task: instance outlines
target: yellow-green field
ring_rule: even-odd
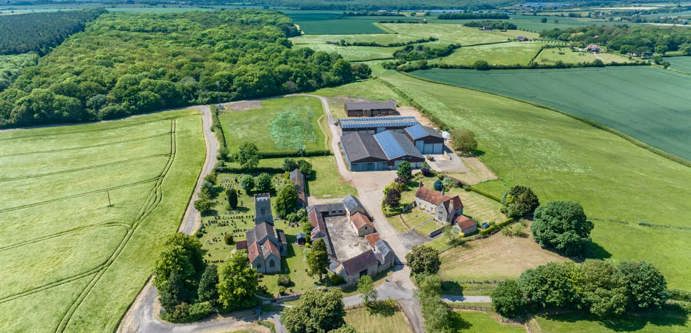
[[[581,52],[575,51],[568,47],[561,48],[546,48],[542,50],[535,60],[535,63],[547,65],[554,65],[559,61],[567,64],[590,63],[598,59],[605,64],[618,63],[627,63],[634,62],[634,60],[624,56],[612,53],[601,53]]]
[[[458,43],[462,45],[473,45],[477,44],[501,42],[513,40],[520,35],[533,39],[538,37],[538,34],[524,31],[516,30],[501,31],[497,30],[489,31],[484,31],[477,28],[466,27],[460,24],[438,24],[434,23],[426,24],[381,23],[380,26],[393,33],[420,38],[434,37],[437,38],[439,43]]]
[[[521,324],[505,323],[500,322],[499,316],[493,313],[474,311],[457,311],[461,318],[458,324],[459,332],[468,333],[524,333],[527,331]]]
[[[527,66],[540,50],[543,44],[540,42],[510,42],[504,43],[466,47],[462,47],[454,51],[451,55],[431,61],[431,63],[436,63],[452,65],[462,65],[471,66],[477,61],[482,60],[486,61],[491,65],[518,65]]]
[[[392,315],[384,314],[370,314],[366,308],[356,308],[354,309],[347,310],[345,319],[346,323],[352,326],[357,332],[370,333],[389,333],[393,332],[398,333],[405,333],[412,332],[405,316],[400,310],[396,310]]]
[[[201,134],[201,120],[197,111],[176,111],[95,124],[6,131],[0,133],[0,181],[4,189],[0,195],[0,258],[2,287],[0,293],[0,332],[77,332],[113,331],[119,320],[150,274],[155,256],[166,237],[176,231],[204,159],[204,143]]]

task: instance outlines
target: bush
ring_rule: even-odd
[[[283,274],[279,276],[277,280],[277,285],[284,287],[291,287],[295,284],[291,280],[289,276],[290,275]]]
[[[523,217],[530,218],[539,205],[539,199],[529,187],[519,185],[515,185],[502,196],[502,206],[501,211],[508,216],[514,219],[518,219]]]
[[[493,306],[496,312],[506,317],[514,318],[524,313],[525,301],[523,297],[523,294],[518,284],[515,280],[507,280],[499,283],[496,288],[492,293],[491,297]]]
[[[344,278],[340,275],[333,273],[329,273],[328,278],[329,285],[334,286],[338,286],[343,284],[346,282]]]
[[[474,132],[467,129],[459,129],[453,133],[452,140],[452,144],[454,149],[458,151],[462,156],[470,156],[474,155],[477,149],[478,145]]]
[[[234,239],[232,234],[228,233],[227,233],[225,234],[224,235],[224,243],[227,245],[233,245],[234,243]]]
[[[213,312],[213,306],[208,302],[201,302],[190,305],[186,303],[182,303],[176,306],[173,312],[167,312],[162,314],[162,318],[171,322],[178,323],[182,323],[198,321],[207,317]]]

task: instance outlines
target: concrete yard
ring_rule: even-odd
[[[354,257],[370,249],[370,247],[366,239],[358,236],[351,225],[346,216],[336,216],[332,217],[326,217],[325,220],[331,241],[333,245],[338,261],[344,261]]]

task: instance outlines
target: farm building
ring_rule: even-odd
[[[313,239],[321,238],[325,241],[330,260],[329,270],[343,277],[348,284],[356,283],[361,275],[374,275],[386,270],[393,266],[395,259],[395,255],[386,242],[380,239],[369,214],[355,197],[349,196],[340,203],[313,205],[308,208],[308,217],[313,228],[311,234]]]
[[[399,114],[396,108],[396,102],[392,99],[387,101],[346,101],[344,107],[348,117],[369,117],[390,116]]]
[[[413,142],[416,148],[423,154],[442,154],[444,146],[444,139],[440,133],[430,128],[419,124],[405,128],[405,131],[408,136]]]
[[[307,206],[307,199],[305,185],[305,177],[300,170],[296,168],[292,171],[290,173],[289,177],[291,181],[295,186],[297,191],[298,197],[298,201],[297,203],[300,208],[303,208]]]
[[[469,235],[477,231],[477,222],[468,217],[464,215],[459,215],[455,220],[456,227],[458,231],[460,231],[465,237],[465,235]]]
[[[433,129],[419,124],[414,117],[379,117],[366,119],[358,118],[354,119],[350,118],[339,120],[342,131],[341,142],[346,161],[352,171],[395,170],[402,162],[407,161],[415,168],[421,167],[425,160],[423,154],[441,154],[444,150],[444,139],[441,133]]]
[[[417,120],[411,116],[393,116],[389,117],[356,118],[345,118],[339,119],[339,124],[342,132],[359,131],[370,131],[376,133],[392,129],[403,129],[418,124]]]
[[[463,213],[463,205],[458,195],[451,197],[438,191],[421,186],[416,192],[415,197],[415,202],[417,207],[433,215],[436,221],[440,222],[452,224],[455,218]]]
[[[599,53],[601,49],[599,45],[595,44],[590,44],[586,46],[586,51],[594,53]]]

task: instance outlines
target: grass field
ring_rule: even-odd
[[[296,44],[296,47],[307,47],[316,51],[320,51],[332,53],[334,52],[340,54],[345,60],[357,62],[362,61],[393,58],[393,53],[399,48],[389,47],[356,46],[341,46],[330,44],[323,44],[316,43],[312,44]]]
[[[601,320],[585,317],[578,315],[564,315],[549,317],[537,317],[537,321],[542,332],[547,333],[574,332],[605,333],[621,332],[648,333],[679,333],[691,331],[691,325],[685,313],[681,311],[664,311],[661,312]]]
[[[439,23],[421,24],[408,24],[382,23],[382,27],[394,33],[420,38],[435,37],[439,39],[437,43],[458,43],[463,46],[487,43],[491,43],[502,42],[514,39],[519,35],[523,35],[532,38],[536,38],[537,34],[518,30],[500,31],[483,31],[477,28],[466,27],[460,24],[443,24]]]
[[[251,106],[243,109],[227,110],[221,113],[220,120],[223,127],[228,146],[231,152],[236,152],[240,145],[247,142],[255,143],[261,153],[294,153],[301,150],[308,152],[313,151],[322,151],[327,149],[325,135],[319,125],[318,120],[324,115],[319,100],[312,97],[294,96],[261,100],[256,106]]]
[[[480,59],[486,61],[491,65],[520,65],[527,66],[532,59],[537,55],[542,46],[542,42],[510,42],[508,43],[495,44],[467,47],[462,47],[454,51],[451,55],[430,61],[432,63],[437,63],[455,65],[465,65],[470,66]]]
[[[691,86],[688,76],[649,67],[638,66],[634,67],[589,68],[554,70],[506,70],[498,71],[450,70],[436,69],[414,72],[417,76],[460,86],[472,88],[508,96],[548,106],[608,127],[632,137],[649,145],[685,159],[691,161],[691,111],[691,96],[687,93]]]
[[[499,176],[499,180],[479,184],[474,186],[499,197],[512,184],[524,184],[535,190],[542,202],[553,200],[575,200],[583,205],[589,217],[597,219],[592,236],[596,245],[591,249],[590,257],[637,260],[646,260],[658,266],[666,276],[671,287],[691,290],[691,259],[686,254],[691,251],[691,244],[687,241],[691,216],[691,170],[687,167],[638,147],[620,137],[558,113],[513,100],[471,90],[427,82],[403,74],[378,70],[379,77],[394,85],[424,107],[427,113],[452,128],[466,127],[474,131],[484,154],[480,159]],[[405,104],[404,99],[382,83],[377,87],[378,79],[319,91],[330,96],[356,95],[363,91],[376,91],[380,98],[395,98]],[[644,220],[662,227],[648,227],[637,224]]]
[[[670,62],[671,64],[671,69],[677,71],[685,73],[691,75],[691,56],[685,56],[683,57],[676,57],[666,58],[665,60]]]
[[[397,310],[392,315],[378,314],[371,314],[364,308],[357,308],[353,309],[347,310],[345,319],[346,323],[352,326],[357,332],[370,333],[391,333],[389,332],[403,333],[412,332],[405,316],[401,311]]]
[[[360,16],[356,17],[344,16],[342,11],[320,11],[298,10],[294,11],[288,10],[283,12],[291,18],[303,30],[305,34],[313,35],[356,34],[370,34],[381,33],[385,32],[376,25],[377,21],[382,20],[399,19],[399,17]]]
[[[627,57],[613,53],[602,53],[580,52],[574,51],[568,47],[564,47],[560,48],[546,48],[542,50],[535,60],[535,63],[547,65],[554,65],[559,61],[568,64],[591,63],[597,59],[601,60],[604,64],[619,63],[629,63],[634,61]]]
[[[499,322],[498,316],[492,313],[475,311],[456,311],[460,314],[461,320],[458,326],[459,332],[468,333],[483,333],[487,332],[498,333],[522,333],[526,332],[525,328],[519,324],[508,324]]]
[[[0,195],[3,203],[0,207],[0,256],[2,289],[0,296],[0,331],[9,332],[22,331],[39,332],[112,331],[150,274],[154,259],[166,236],[176,231],[204,157],[200,117],[194,111],[176,111],[95,124],[0,132],[0,181],[4,189]]]

